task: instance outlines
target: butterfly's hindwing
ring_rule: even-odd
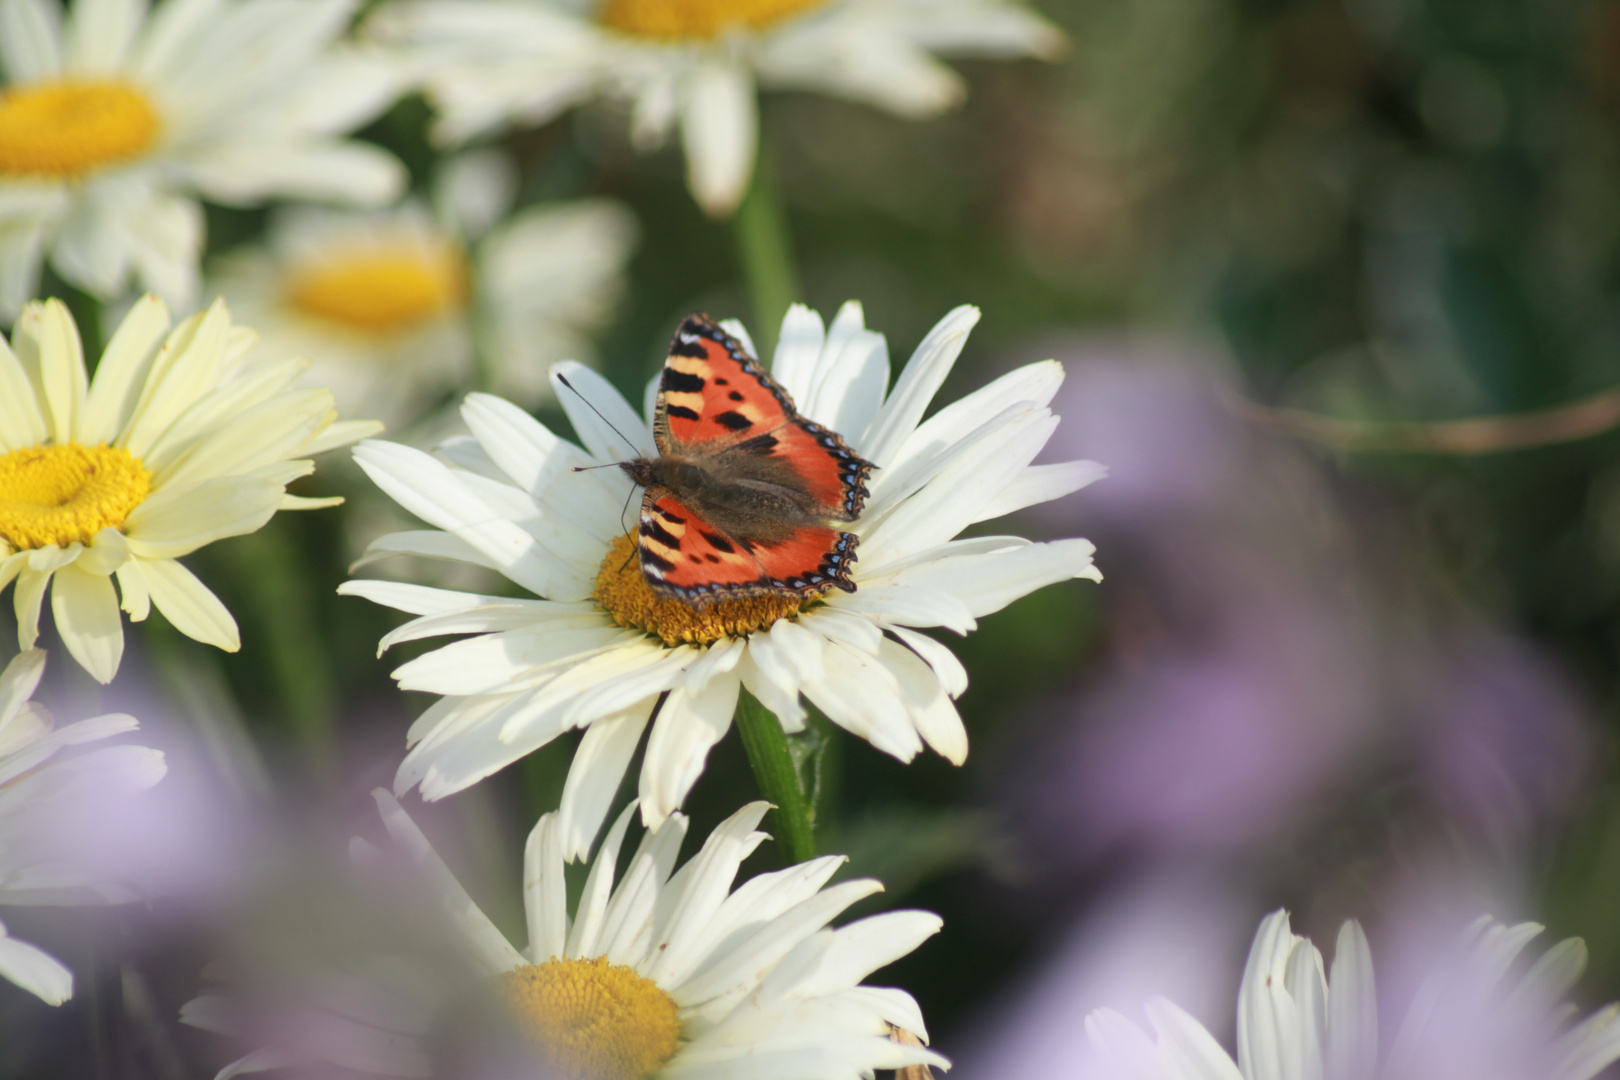
[[[638,543],[641,567],[649,582],[690,600],[706,591],[696,587],[707,583],[712,591],[746,589],[758,585],[763,571],[742,545],[707,523],[665,487],[650,487],[644,495],[640,518]]]

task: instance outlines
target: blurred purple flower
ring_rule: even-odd
[[[1530,647],[1411,587],[1415,574],[1391,512],[1370,498],[1336,489],[1334,478],[1299,449],[1246,428],[1221,404],[1220,364],[1168,344],[1085,343],[1057,349],[1070,374],[1053,408],[1065,418],[1048,452],[1110,461],[1111,476],[1084,500],[1052,503],[1040,511],[1054,530],[1083,526],[1107,555],[1108,650],[1086,673],[1073,698],[1050,704],[1055,730],[1010,762],[1004,800],[1056,875],[1122,847],[1152,851],[1252,852],[1309,825],[1317,811],[1398,765],[1416,778],[1424,796],[1478,830],[1510,828],[1561,806],[1581,772],[1586,728],[1574,695]]]

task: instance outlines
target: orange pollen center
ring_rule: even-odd
[[[561,1080],[646,1080],[667,1064],[679,1048],[680,1027],[678,1006],[662,988],[627,966],[610,964],[607,959],[553,958],[540,965],[524,965],[498,977],[500,990],[514,1016],[550,1066],[543,1075]]]
[[[299,312],[367,335],[382,336],[410,328],[463,307],[467,288],[465,257],[448,244],[441,251],[403,246],[397,249],[345,254],[292,272],[286,290],[289,303]]]
[[[101,166],[138,157],[154,143],[162,124],[146,95],[126,83],[111,80],[67,79],[9,89],[0,94],[0,176],[78,177]]]
[[[733,30],[758,30],[820,6],[828,0],[605,0],[598,13],[602,25],[630,36],[668,41],[697,38],[714,38]]]
[[[595,597],[618,625],[642,630],[660,637],[667,646],[682,643],[707,644],[729,637],[741,637],[767,628],[780,619],[794,617],[809,600],[795,596],[770,595],[717,601],[701,608],[653,591],[640,568],[634,539],[627,534],[614,540],[601,564],[596,581]]]

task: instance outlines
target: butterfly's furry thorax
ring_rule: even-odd
[[[636,483],[650,490],[662,487],[712,525],[736,539],[765,544],[783,543],[804,526],[825,524],[834,519],[805,489],[792,469],[783,462],[755,456],[727,455],[717,457],[669,455],[651,459],[639,458],[621,465]]]

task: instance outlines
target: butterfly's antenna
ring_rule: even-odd
[[[617,429],[612,423],[592,402],[569,383],[565,376],[558,372],[555,376],[561,384],[572,392],[606,423],[626,444],[634,448],[634,442]],[[584,471],[590,468],[603,467],[607,466],[576,467],[570,471]]]
[[[630,531],[629,527],[625,520],[625,516],[636,490],[633,485],[621,509],[621,529],[628,535]]]

